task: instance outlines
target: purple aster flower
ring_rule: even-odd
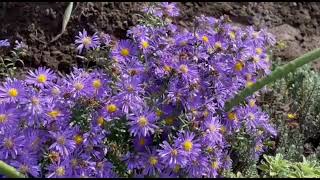
[[[124,62],[127,58],[131,58],[132,56],[136,56],[138,51],[136,45],[135,45],[129,40],[121,40],[115,48],[112,53],[114,58],[119,62]]]
[[[24,137],[25,135],[24,144],[24,150],[35,152],[38,152],[42,150],[44,144],[48,137],[48,135],[46,131],[36,129],[32,128],[28,128],[24,130]]]
[[[90,73],[90,77],[89,75],[87,82],[90,83],[91,88],[93,92],[93,97],[100,98],[105,95],[110,95],[111,91],[109,87],[108,89],[107,83],[109,82],[107,78],[103,73],[102,71],[95,70],[94,72]],[[90,98],[92,96],[91,94]]]
[[[187,83],[194,83],[199,81],[199,78],[197,70],[195,68],[193,64],[182,62],[178,62],[180,63],[176,64],[176,67],[174,67],[176,70],[181,76],[183,80]]]
[[[216,178],[218,175],[218,171],[221,167],[221,163],[220,159],[216,158],[212,159],[209,162],[210,166],[209,164],[208,177],[211,177]]]
[[[187,96],[189,93],[188,87],[187,89],[184,84],[182,82],[178,80],[180,79],[174,78],[176,79],[171,79],[169,83],[168,95],[167,96],[167,101],[176,104],[180,103],[180,102],[184,104],[186,101],[187,103]]]
[[[15,159],[20,152],[21,152],[23,147],[23,143],[22,143],[25,137],[21,134],[20,134],[18,130],[10,128],[10,130],[8,129],[6,129],[2,132],[0,132],[0,159],[7,159],[10,157],[13,159]]]
[[[6,102],[16,102],[24,98],[25,94],[25,87],[22,81],[15,79],[9,79],[9,78],[2,84],[4,85],[0,86],[0,98],[3,98],[3,101]]]
[[[105,160],[104,161],[98,162],[96,164],[96,175],[97,173],[96,177],[99,178],[112,178],[116,177],[116,175],[113,170],[113,164]]]
[[[10,104],[2,103],[4,104],[0,104],[0,132],[4,129],[8,129],[13,126],[16,126],[18,122],[17,122],[19,115],[19,114],[15,106],[16,105]]]
[[[163,166],[159,160],[159,156],[157,154],[155,150],[152,150],[148,148],[146,153],[143,153],[143,158],[145,158],[143,171],[142,174],[151,176],[155,176],[157,174],[162,171]]]
[[[100,35],[100,42],[106,46],[109,46],[111,42],[111,38],[110,35],[102,32]]]
[[[98,34],[96,33],[91,37],[92,36],[88,36],[87,32],[84,28],[83,31],[84,32],[79,32],[79,35],[77,36],[76,37],[75,43],[77,46],[78,53],[81,54],[83,51],[83,49],[87,50],[92,49],[94,49],[100,46],[100,40]]]
[[[141,136],[142,137],[136,136],[133,141],[134,147],[136,151],[145,151],[147,146],[151,145],[152,141],[152,137],[150,136],[145,137]]]
[[[103,145],[104,140],[106,135],[105,133],[106,133],[105,131],[101,131],[101,129],[97,127],[96,127],[92,130],[82,135],[84,140],[83,143],[84,152],[88,155],[92,157],[94,157],[98,159],[102,159],[104,156],[105,155],[104,150],[106,149]]]
[[[207,157],[203,155],[199,155],[198,157],[189,157],[189,162],[188,162],[186,167],[185,167],[187,174],[188,172],[188,177],[200,178],[204,176],[208,170],[209,162],[208,164],[208,159]]]
[[[10,46],[10,42],[9,44],[8,39],[3,39],[5,40],[0,40],[0,47],[9,47]]]
[[[143,12],[145,12],[145,13],[160,17],[164,16],[163,15],[163,11],[160,7],[156,6],[152,6],[148,5],[148,6],[143,7]]]
[[[24,110],[26,110],[22,113],[28,120],[28,125],[34,125],[32,124],[39,125],[40,125],[44,114],[44,109],[45,109],[48,102],[48,100],[42,92],[43,91],[36,91],[33,89],[27,93],[27,94],[26,98],[20,102],[24,105]]]
[[[258,160],[260,156],[266,149],[266,148],[263,144],[263,142],[261,138],[258,138],[256,141],[254,148],[254,154],[253,154],[255,159]]]
[[[218,121],[216,117],[210,117],[205,121],[203,129],[205,130],[206,134],[204,138],[205,145],[206,144],[207,144],[211,146],[215,145],[217,143],[221,142],[223,137],[221,133],[220,132],[221,125]]]
[[[164,10],[164,12],[168,15],[172,17],[179,16],[180,12],[179,14],[179,10],[176,6],[178,5],[175,3],[161,2],[161,5]]]
[[[133,153],[130,152],[126,153],[124,157],[121,159],[126,163],[128,170],[132,170],[139,169],[143,168],[144,163],[142,158],[141,153]]]
[[[76,144],[74,140],[73,139],[74,133],[72,130],[68,129],[67,129],[63,131],[61,130],[57,132],[55,132],[49,131],[49,132],[51,136],[55,141],[54,143],[50,145],[49,149],[51,150],[52,149],[57,151],[63,155],[64,156],[69,156],[70,153],[72,153],[76,146],[75,146]]]
[[[116,96],[117,99],[118,97],[118,101],[121,102],[122,106],[122,111],[127,114],[130,110],[131,112],[140,110],[143,108],[144,102],[142,98],[141,97],[144,93],[144,89],[141,87],[144,86],[140,83],[141,81],[140,79],[136,77],[131,77],[133,78],[123,79],[118,85],[120,91]]]
[[[131,135],[142,137],[140,136],[144,136],[144,137],[154,133],[156,128],[158,128],[159,127],[154,124],[156,122],[157,118],[156,114],[153,112],[149,111],[145,111],[143,112],[139,112],[134,115],[135,116],[130,117],[131,121],[129,124],[131,126],[129,130]]]
[[[77,76],[77,72],[74,72],[67,76],[65,82],[67,86],[66,88],[67,88],[68,93],[71,93],[71,97],[76,98],[82,97],[84,96],[88,96],[90,97],[93,93],[94,95],[94,88],[91,87],[91,84],[89,84],[89,80],[88,77],[84,77],[84,74],[78,75]],[[88,75],[89,77],[89,74]]]
[[[47,69],[43,67],[39,67],[39,68],[34,71],[36,72],[31,71],[31,70],[29,71],[27,79],[25,81],[29,84],[36,85],[34,86],[41,88],[42,90],[45,86],[46,87],[50,86],[53,80],[57,78],[56,77],[54,73],[49,69]]]
[[[193,157],[198,157],[198,156],[201,151],[201,145],[199,144],[197,139],[195,139],[195,134],[192,132],[187,131],[185,132],[180,132],[177,139],[175,141],[175,146],[181,148],[185,154],[185,155]]]
[[[106,102],[102,110],[101,110],[104,117],[106,121],[110,121],[117,117],[119,117],[123,114],[121,110],[121,106],[122,104],[121,99],[119,100],[118,101],[117,96],[114,96]]]
[[[69,114],[67,105],[59,102],[50,101],[52,102],[47,103],[49,104],[47,108],[45,108],[45,113],[44,117],[45,121],[43,123],[44,125],[54,123],[59,125],[63,125],[61,127],[66,126],[69,121],[70,114]]]
[[[69,164],[70,163],[69,160],[65,160],[60,163],[54,163],[49,165],[48,170],[49,171],[47,175],[46,174],[46,178],[57,178],[70,177],[72,171],[71,170]]]
[[[158,151],[159,156],[162,163],[168,167],[173,168],[178,165],[182,167],[186,165],[187,162],[186,157],[183,151],[180,147],[171,147],[169,143],[166,141],[164,141],[160,146],[162,149]]]
[[[19,172],[25,175],[27,175],[31,174],[35,178],[40,176],[40,170],[41,170],[38,164],[39,164],[38,160],[32,157],[28,156],[18,156],[20,157],[16,160],[14,160],[9,164],[16,168]]]

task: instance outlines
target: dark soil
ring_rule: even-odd
[[[55,42],[48,44],[59,32],[60,34],[63,14],[68,3],[58,2],[23,2],[2,2],[0,6],[0,39],[8,38],[12,42],[17,39],[25,41],[30,48],[30,53],[24,60],[27,67],[33,67],[46,66],[66,72],[75,64],[78,62],[73,44],[75,35],[84,28],[90,33],[98,31],[103,31],[110,34],[115,38],[125,38],[126,30],[137,23],[139,11],[143,3],[119,2],[86,2],[76,3],[65,33]],[[177,20],[182,26],[189,26],[194,16],[202,14],[210,16],[218,17],[225,14],[229,16],[235,23],[243,25],[251,25],[261,28],[265,27],[275,34],[277,39],[285,42],[288,46],[275,54],[285,60],[290,60],[302,54],[307,51],[320,46],[320,3],[318,2],[250,2],[187,2],[183,3],[179,3],[181,10],[181,18]]]

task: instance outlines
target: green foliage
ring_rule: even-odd
[[[287,160],[298,161],[302,161],[300,154],[314,154],[319,143],[320,127],[320,74],[312,70],[310,65],[305,65],[294,73],[291,73],[283,79],[270,86],[271,91],[262,96],[263,109],[269,113],[272,121],[278,128],[278,141],[276,153],[284,154]],[[290,114],[294,116],[289,117]]]
[[[26,56],[26,54],[25,50],[15,50],[11,51],[11,56],[3,56],[5,57],[0,56],[0,78],[13,77],[17,69],[17,65],[20,64],[23,66],[24,66],[24,63],[22,59],[21,61],[21,57]]]
[[[303,155],[303,161],[301,162],[295,162],[289,161],[284,159],[282,154],[278,154],[275,156],[270,156],[264,155],[264,160],[260,166],[259,165],[259,169],[263,171],[264,177],[270,177],[285,178],[289,177],[290,178],[319,178],[320,176],[320,166],[319,162],[315,159],[306,159]]]

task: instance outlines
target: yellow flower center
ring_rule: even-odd
[[[139,73],[138,72],[138,71],[134,69],[133,69],[129,71],[130,75],[133,76]]]
[[[39,98],[35,97],[34,96],[31,100],[31,103],[34,105],[38,105],[40,102]]]
[[[61,114],[59,110],[53,110],[47,114],[52,118],[55,119],[59,116],[61,115],[59,114]]]
[[[11,140],[6,138],[5,140],[4,138],[4,146],[9,149],[12,149],[14,145],[12,141]]]
[[[138,123],[141,127],[145,127],[148,123],[148,119],[143,116],[142,116],[138,119]]]
[[[225,126],[221,126],[220,131],[223,135],[226,131],[226,127]]]
[[[215,43],[214,46],[216,49],[221,49],[222,47],[221,41],[220,43],[219,41]]]
[[[171,152],[171,153],[173,156],[177,156],[178,155],[178,151],[175,149],[174,148]]]
[[[187,66],[185,65],[180,65],[180,71],[185,74],[188,73],[189,70]]]
[[[129,53],[129,49],[125,48],[123,49],[122,49],[120,53],[122,54],[120,55],[127,57],[128,56],[130,52]]]
[[[230,39],[234,40],[236,37],[235,31],[234,33],[233,31],[229,33],[229,35]]]
[[[250,99],[249,104],[250,107],[254,107],[255,105],[255,100],[254,99]]]
[[[89,46],[92,42],[92,38],[90,37],[85,37],[82,42],[85,46]]]
[[[149,43],[146,41],[142,41],[141,44],[144,49],[148,48],[149,47]]]
[[[253,56],[253,58],[252,58],[254,63],[258,63],[260,60],[261,59],[257,56]]]
[[[42,74],[40,74],[37,79],[38,82],[41,83],[45,83],[47,79],[46,75]]]
[[[163,66],[165,67],[163,67],[166,72],[171,72],[172,68],[170,66],[166,65]]]
[[[218,163],[219,162],[215,161],[211,163],[211,167],[214,169],[218,169]]]
[[[84,87],[84,85],[82,83],[78,82],[77,82],[74,84],[74,88],[78,91],[82,90]]]
[[[56,169],[56,174],[59,176],[64,176],[65,175],[65,171],[64,167],[60,166]]]
[[[215,132],[217,129],[215,125],[210,125],[209,128],[211,132]]]
[[[95,79],[92,84],[95,89],[99,89],[102,85],[101,81],[99,79]]]
[[[159,117],[163,115],[163,112],[159,109],[156,110],[156,115]]]
[[[98,170],[99,169],[100,170],[104,167],[103,162],[98,162],[96,166]]]
[[[117,111],[117,106],[115,104],[111,104],[106,107],[106,108],[109,113],[113,113]]]
[[[262,54],[263,50],[260,48],[256,48],[256,52],[258,55]]]
[[[57,140],[58,144],[63,145],[65,144],[65,138],[62,136],[58,137]]]
[[[149,159],[150,164],[154,166],[155,165],[158,163],[158,160],[156,156],[151,156]]]
[[[180,169],[180,166],[178,165],[177,164],[173,170],[173,172],[178,173]]]
[[[246,86],[249,87],[253,85],[254,83],[254,82],[250,80],[246,82]]]
[[[50,152],[49,156],[50,160],[54,162],[58,162],[60,158],[59,153],[54,151],[53,151],[51,152]]]
[[[290,119],[295,119],[296,118],[296,114],[290,113],[288,113],[287,117]],[[0,121],[1,123],[1,119],[0,117]]]
[[[0,123],[3,123],[7,121],[7,115],[3,114],[0,114]]]
[[[202,35],[202,39],[206,44],[209,40],[208,37],[204,35],[203,37]]]
[[[193,147],[193,143],[189,140],[186,140],[183,145],[185,151],[191,151]]]
[[[236,113],[232,112],[228,113],[228,118],[231,120],[237,120],[237,116]]]
[[[169,117],[165,119],[166,126],[167,125],[172,125],[174,121],[175,118],[173,117]]]
[[[259,144],[255,146],[255,150],[257,151],[261,151],[262,149],[262,144]]]
[[[76,135],[74,138],[74,141],[77,142],[75,143],[79,145],[83,143],[83,137],[80,135]]]
[[[146,145],[145,144],[145,139],[143,137],[139,140],[139,144],[142,146]]]
[[[236,71],[241,71],[244,67],[244,63],[240,61],[236,63],[235,66]]]
[[[72,159],[71,162],[72,167],[76,167],[78,164],[78,160],[76,159]]]
[[[19,93],[17,89],[13,88],[11,88],[11,90],[10,88],[8,92],[9,96],[13,97],[17,97]]]
[[[97,122],[99,126],[103,126],[104,125],[104,121],[105,121],[103,117],[101,115],[97,120]]]

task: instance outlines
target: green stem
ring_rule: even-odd
[[[258,90],[264,87],[264,86],[284,77],[285,76],[290,72],[294,72],[297,68],[317,59],[320,58],[320,48],[318,48],[299,57],[292,61],[287,64],[275,69],[271,74],[259,80],[254,84],[251,86],[244,89],[233,98],[225,104],[225,109],[226,111],[230,111],[233,107],[241,103],[247,97],[251,95]]]
[[[5,176],[9,178],[25,178],[25,176],[20,173],[14,168],[11,166],[10,166],[4,162],[0,160],[0,174]]]

